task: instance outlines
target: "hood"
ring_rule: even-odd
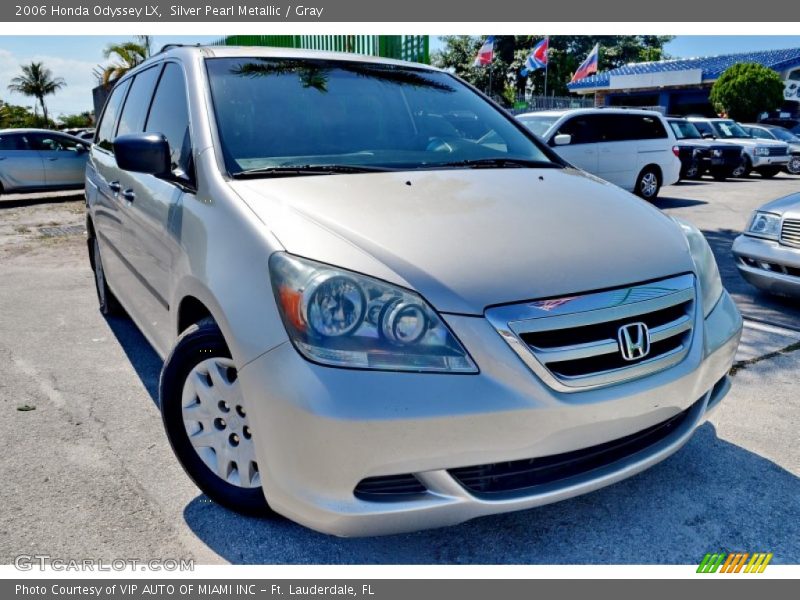
[[[680,146],[684,146],[699,147],[713,149],[729,149],[733,148],[741,150],[742,145],[736,142],[728,142],[719,140],[699,139],[691,138],[693,139],[685,139],[677,140],[676,144]]]
[[[738,145],[747,147],[749,148],[758,146],[775,147],[783,147],[788,145],[784,142],[775,140],[768,140],[760,138],[730,138],[723,140],[714,140],[718,143],[723,142],[731,142]]]
[[[685,236],[674,222],[652,206],[623,190],[573,169],[454,169],[425,171],[313,176],[232,181],[230,185],[273,233],[288,252],[376,277],[419,291],[438,311],[481,315],[487,306],[570,294],[631,284],[693,270]]]
[[[800,193],[794,193],[771,201],[758,208],[757,210],[777,213],[794,218],[800,218]]]

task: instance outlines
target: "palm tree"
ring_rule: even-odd
[[[123,76],[129,71],[147,59],[151,54],[151,40],[150,36],[136,36],[136,41],[131,41],[114,44],[110,44],[104,49],[104,58],[111,58],[113,54],[117,60],[102,68],[100,75],[100,81],[102,85],[106,86],[115,82]]]
[[[45,124],[49,124],[49,119],[47,109],[45,102],[45,96],[54,94],[66,85],[65,79],[58,77],[54,78],[50,69],[46,67],[40,62],[31,62],[30,64],[21,66],[22,74],[11,79],[11,83],[8,86],[9,91],[19,93],[27,96],[36,98],[42,109]]]

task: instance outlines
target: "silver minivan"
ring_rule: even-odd
[[[722,285],[712,252],[699,230],[567,164],[510,115],[450,73],[422,65],[355,55],[261,48],[183,47],[160,52],[117,82],[103,112],[88,162],[86,184],[88,242],[101,311],[108,315],[125,310],[165,361],[160,382],[160,405],[167,437],[186,472],[210,499],[245,514],[281,514],[314,529],[344,536],[383,534],[453,524],[483,515],[534,507],[591,491],[640,472],[679,450],[725,395],[743,321]]]

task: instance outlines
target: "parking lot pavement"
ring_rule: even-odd
[[[46,553],[59,558],[193,558],[199,563],[618,563],[696,563],[706,552],[719,550],[772,551],[775,563],[800,563],[800,445],[796,444],[800,420],[800,396],[795,392],[800,352],[791,346],[792,333],[779,328],[750,329],[747,353],[737,368],[731,394],[683,450],[649,471],[589,495],[529,511],[478,519],[455,527],[383,538],[340,539],[318,534],[287,521],[243,518],[217,506],[198,493],[174,458],[163,433],[155,398],[161,361],[130,322],[119,318],[105,320],[98,311],[80,227],[83,221],[80,202],[0,208],[0,434],[5,451],[0,463],[0,563],[10,563],[17,554]],[[731,183],[665,188],[664,195],[673,199],[671,208],[710,231],[739,228],[750,210],[727,203],[738,192]],[[753,181],[740,184],[770,198],[793,184],[787,181]],[[45,235],[58,223],[67,235]],[[699,216],[689,211],[692,206],[705,209]]]

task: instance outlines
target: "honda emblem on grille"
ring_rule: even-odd
[[[624,360],[629,361],[639,360],[647,356],[650,351],[650,333],[646,324],[641,322],[637,322],[624,325],[618,329],[618,340],[620,351]]]

